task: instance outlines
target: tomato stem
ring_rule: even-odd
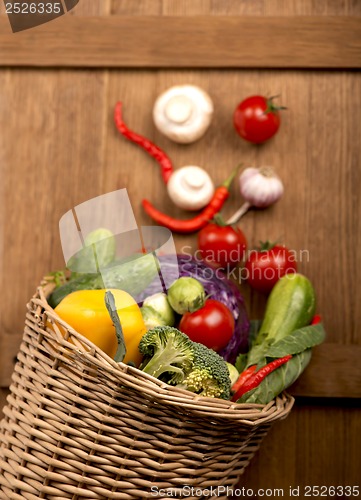
[[[271,242],[267,240],[268,241],[263,242],[263,241],[258,242],[260,243],[259,251],[261,252],[265,252],[272,249],[279,243],[278,241],[274,242]]]
[[[217,226],[224,227],[228,226],[230,224],[227,224],[223,217],[220,213],[216,213],[214,217],[210,222],[216,224]]]
[[[281,110],[287,110],[287,107],[283,106],[278,106],[274,104],[273,99],[280,97],[280,95],[274,95],[276,96],[271,96],[271,97],[267,99],[267,107],[265,111],[264,110],[264,114],[273,113],[274,113]]]

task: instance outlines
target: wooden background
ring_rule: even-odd
[[[340,397],[332,400],[299,398],[289,418],[274,427],[242,481],[249,488],[286,488],[299,485],[358,485],[361,469],[358,400],[348,401],[343,397],[361,395],[360,355],[361,351],[360,272],[360,233],[361,227],[360,180],[361,97],[360,72],[347,69],[217,69],[195,68],[191,69],[163,68],[32,68],[0,53],[0,231],[0,262],[3,294],[0,309],[0,385],[6,387],[9,383],[13,360],[21,337],[26,303],[44,274],[63,265],[58,229],[59,218],[72,207],[95,196],[127,186],[139,224],[150,224],[139,207],[141,198],[146,196],[162,209],[176,215],[183,215],[168,202],[156,164],[141,151],[118,135],[111,119],[116,100],[123,100],[125,118],[131,127],[152,139],[170,154],[176,167],[195,163],[207,169],[218,184],[240,160],[247,165],[273,165],[284,181],[286,189],[283,200],[268,211],[247,214],[241,225],[252,247],[261,239],[279,239],[293,249],[307,251],[309,257],[299,264],[299,269],[310,277],[316,288],[319,306],[328,334],[327,345],[315,349],[313,362],[292,391],[295,395]],[[350,27],[361,14],[361,2],[349,0],[320,1],[312,0],[84,0],[67,16],[190,16],[259,16],[266,21],[267,16],[350,16]],[[151,108],[157,95],[172,84],[194,83],[209,91],[215,105],[215,116],[209,131],[200,141],[189,146],[175,145],[155,131],[151,116]],[[257,147],[242,142],[233,131],[231,116],[236,104],[244,97],[253,93],[280,94],[287,108],[279,134],[267,144]],[[39,31],[61,29],[68,19],[63,17],[43,27],[12,36],[19,37],[19,44],[14,44],[5,18],[0,19],[0,46],[5,49],[9,39],[18,49]],[[260,317],[266,300],[242,285],[251,317]],[[229,215],[242,203],[234,185],[231,198],[223,212]],[[177,250],[187,245],[195,247],[195,238],[176,236]]]

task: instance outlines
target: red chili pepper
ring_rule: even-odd
[[[117,129],[124,137],[137,144],[153,157],[159,164],[161,168],[161,172],[164,182],[167,183],[174,170],[172,162],[165,152],[148,139],[130,130],[124,122],[122,116],[122,102],[117,102],[114,113],[114,119]]]
[[[322,317],[319,315],[315,315],[312,320],[311,323],[311,325],[315,325],[322,322]]]
[[[229,196],[229,188],[239,168],[237,167],[226,181],[216,189],[212,198],[208,205],[196,216],[187,220],[181,220],[173,218],[155,208],[148,200],[143,200],[142,204],[147,214],[156,222],[161,225],[166,227],[175,232],[182,233],[191,233],[199,230],[204,227],[207,223],[213,219],[215,215],[220,211]]]
[[[241,386],[253,375],[255,370],[256,370],[257,365],[252,365],[242,372],[239,376],[237,380],[233,385],[232,388],[232,392],[236,393]]]
[[[259,385],[266,377],[268,375],[279,367],[283,365],[291,359],[293,355],[288,355],[281,358],[275,360],[263,367],[246,380],[246,381],[232,397],[232,401],[237,401],[242,395],[259,386]]]

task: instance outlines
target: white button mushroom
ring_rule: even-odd
[[[154,104],[153,115],[154,122],[159,131],[176,142],[183,143],[190,143],[195,141],[201,137],[206,131],[210,124],[213,112],[213,104],[211,99],[207,93],[199,87],[192,85],[172,86],[159,96]]]
[[[209,203],[213,196],[215,190],[213,182],[207,172],[198,166],[185,166],[175,171],[171,176],[168,182],[167,187],[168,193],[175,205],[183,209],[193,211],[202,209]]]

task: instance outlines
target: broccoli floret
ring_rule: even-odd
[[[172,385],[186,389],[205,397],[216,397],[226,399],[230,399],[231,382],[227,365],[223,358],[214,351],[201,344],[193,342],[186,335],[175,328],[168,326],[159,326],[148,331],[142,338],[139,345],[140,352],[145,356],[140,368],[147,373]]]
[[[193,343],[186,335],[175,328],[167,326],[159,326],[148,331],[142,338],[139,345],[139,350],[144,356],[144,360],[141,366],[143,371],[170,384],[176,384],[181,383],[192,366],[194,357],[193,347]]]
[[[194,359],[192,368],[188,373],[186,377],[180,385],[178,386],[205,397],[216,397],[224,399],[230,399],[230,395],[231,383],[228,368],[223,358],[214,351],[201,344],[193,342],[193,347]]]

